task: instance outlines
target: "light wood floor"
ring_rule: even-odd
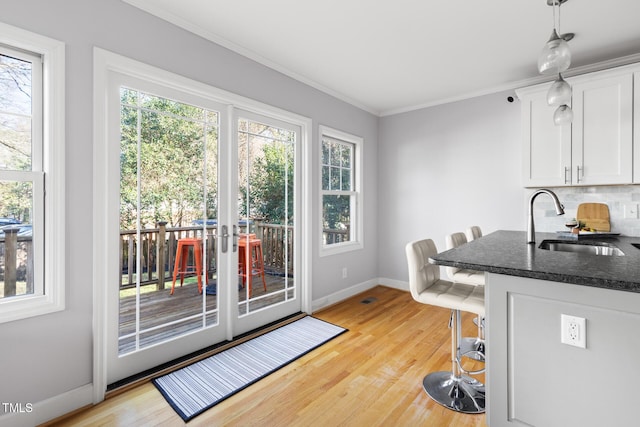
[[[414,302],[409,293],[380,286],[314,314],[318,318],[343,326],[349,331],[242,391],[190,421],[189,426],[418,426],[485,427],[485,415],[468,415],[455,413],[433,402],[422,390],[422,379],[427,373],[440,370],[450,370],[450,333],[447,327],[449,310],[424,305]],[[185,424],[151,383],[146,383],[54,424],[58,426],[177,426]],[[463,319],[464,336],[474,336],[476,329],[470,314],[464,314]],[[363,305],[362,300],[370,297],[377,298],[375,302]]]

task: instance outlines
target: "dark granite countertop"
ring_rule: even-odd
[[[454,249],[440,253],[430,259],[433,264],[477,270],[500,274],[516,276],[632,292],[640,292],[640,249],[631,244],[640,244],[640,237],[599,237],[579,240],[585,243],[605,242],[615,246],[624,252],[625,256],[607,256],[546,250],[538,248],[543,240],[561,240],[556,233],[536,233],[536,244],[526,244],[526,231],[505,231],[501,230],[487,235]]]

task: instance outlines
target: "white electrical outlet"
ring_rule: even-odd
[[[569,315],[561,314],[561,342],[570,345],[582,348],[586,348],[586,319]]]
[[[348,277],[348,271],[346,267],[343,267],[342,272],[342,278],[345,279]]]

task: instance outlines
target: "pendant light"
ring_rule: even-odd
[[[548,105],[553,106],[557,106],[569,103],[571,99],[572,93],[571,87],[563,78],[561,74],[558,74],[558,79],[554,81],[549,90],[547,94],[547,101]]]
[[[563,104],[558,107],[555,112],[553,117],[555,125],[560,126],[572,123],[573,115],[571,108],[567,105]]]
[[[554,74],[565,71],[569,68],[571,61],[571,53],[568,44],[564,39],[560,38],[556,30],[554,29],[549,40],[545,45],[538,58],[538,69],[541,74]]]
[[[571,53],[567,41],[571,39],[573,35],[560,36],[558,33],[560,25],[560,5],[568,0],[547,0],[547,4],[553,7],[554,26],[550,38],[543,48],[538,58],[538,69],[541,74],[556,74],[567,70],[571,63]],[[555,6],[558,6],[558,23],[556,26],[556,19]]]
[[[538,58],[538,69],[541,74],[558,74],[558,79],[552,83],[547,94],[547,103],[551,106],[558,106],[553,116],[554,124],[560,126],[572,123],[573,115],[570,104],[572,94],[571,87],[563,78],[561,73],[569,68],[571,63],[571,53],[567,42],[573,38],[574,34],[570,33],[559,35],[560,27],[560,5],[569,0],[546,0],[548,6],[552,6],[553,10],[554,27],[550,38],[542,50]],[[555,9],[556,5],[558,9],[557,23]]]

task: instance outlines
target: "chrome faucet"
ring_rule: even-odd
[[[546,189],[539,189],[531,195],[529,202],[528,220],[527,241],[528,244],[535,243],[535,230],[533,212],[533,204],[536,197],[540,194],[545,193],[549,195],[553,200],[555,206],[556,214],[561,215],[565,214],[563,205],[560,202],[556,194],[550,190]]]

